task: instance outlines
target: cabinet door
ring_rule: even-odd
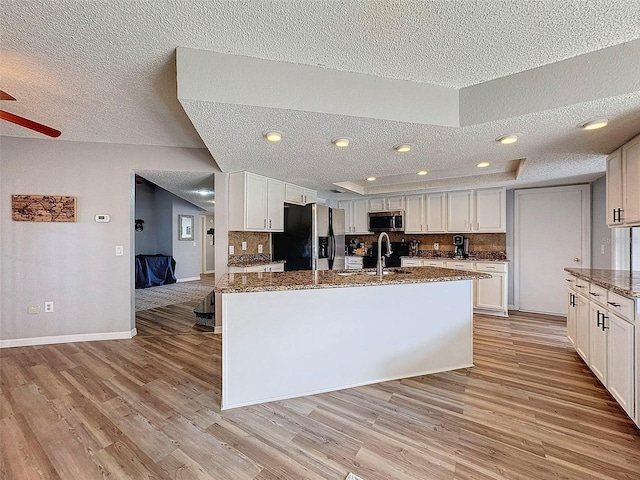
[[[444,193],[437,193],[435,194],[426,194],[424,197],[424,206],[426,219],[425,232],[446,232],[446,198]]]
[[[317,201],[317,192],[318,191],[305,188],[303,188],[303,194],[304,202],[305,204],[316,203]]]
[[[505,193],[505,189],[488,189],[484,190],[477,190],[475,193],[475,220],[474,231],[481,232],[506,232],[506,214]]]
[[[463,191],[459,192],[449,192],[447,195],[447,232],[468,232],[472,230],[472,212],[473,198],[472,191]]]
[[[606,164],[606,217],[607,225],[612,226],[622,224],[623,209],[622,192],[622,162],[621,149],[618,149],[607,157]]]
[[[496,310],[506,310],[506,299],[504,293],[506,289],[505,274],[497,273],[492,273],[492,277],[485,279],[478,279],[476,282],[476,293],[474,301],[474,307],[478,308]]]
[[[386,198],[386,208],[393,211],[400,210],[404,210],[405,208],[405,197],[403,196],[393,196],[395,197],[390,197]]]
[[[304,197],[303,188],[297,185],[287,183],[285,186],[285,202],[300,205],[304,205]]]
[[[588,365],[589,363],[589,301],[581,295],[575,295],[576,311],[576,351]]]
[[[353,225],[354,229],[354,233],[361,234],[369,234],[368,217],[367,200],[353,200],[352,203]]]
[[[633,418],[634,414],[635,395],[634,388],[634,325],[631,324],[613,314],[609,313],[606,321],[608,341],[608,389],[612,395],[618,402],[629,416]]]
[[[267,178],[247,172],[245,180],[245,228],[249,230],[267,230]]]
[[[284,209],[285,187],[285,183],[281,181],[273,179],[268,179],[268,186],[267,190],[268,194],[268,220],[267,229],[270,231],[284,231]]]
[[[634,139],[621,147],[622,157],[622,168],[623,207],[623,220],[626,225],[635,225],[640,224],[640,135]]]
[[[354,233],[352,203],[351,201],[340,201],[337,208],[345,210],[345,230],[346,234]]]
[[[385,198],[380,197],[382,198],[373,198],[369,199],[369,203],[368,208],[369,211],[383,211],[387,210]]]
[[[418,259],[408,258],[404,257],[402,258],[401,259],[401,266],[404,267],[418,267],[423,265],[422,260]]]
[[[589,325],[589,360],[587,363],[593,372],[603,385],[607,386],[607,336],[606,332],[601,325],[605,320],[605,310],[593,303],[590,304]]]
[[[423,195],[411,195],[406,197],[405,204],[405,213],[404,217],[405,227],[405,233],[424,233],[423,229],[426,224],[424,216],[423,203]]]
[[[568,301],[567,320],[567,338],[575,348],[576,341],[577,325],[577,317],[577,308],[575,304],[575,298],[576,294],[572,291],[568,291],[567,294]]]

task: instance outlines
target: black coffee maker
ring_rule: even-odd
[[[469,254],[469,245],[468,238],[461,235],[456,235],[453,237],[454,253],[454,258],[468,258]]]

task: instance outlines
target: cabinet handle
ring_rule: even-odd
[[[264,219],[263,222],[263,228],[266,228],[266,219]]]
[[[606,302],[614,307],[620,307],[621,305],[617,303],[613,302],[608,302],[610,301]]]
[[[485,266],[486,269],[494,269],[497,267],[491,266]]]
[[[576,307],[575,300],[575,294],[571,293],[570,294],[570,306],[571,306],[575,308]]]
[[[565,281],[570,282],[571,282],[573,281],[569,279],[565,279]]]
[[[272,221],[273,220],[269,219],[269,229],[273,228],[272,227]]]
[[[609,327],[605,325],[605,319],[606,319],[610,318],[603,313],[602,316],[602,330],[604,331],[608,329],[609,329]]]
[[[578,288],[584,288],[584,286],[576,284],[575,286]]]
[[[597,327],[602,327],[604,323],[604,314],[597,310]],[[601,314],[603,318],[602,323],[600,319],[600,318]]]
[[[593,292],[589,292],[589,294],[596,297],[601,296]]]

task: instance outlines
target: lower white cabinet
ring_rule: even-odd
[[[491,315],[508,316],[508,301],[507,262],[486,261],[452,260],[454,259],[445,260],[402,257],[401,262],[402,267],[423,266],[430,266],[472,271],[477,271],[491,274],[492,278],[480,279],[474,281],[474,312]]]
[[[346,256],[345,257],[345,269],[350,270],[358,270],[363,269],[363,257],[361,256],[356,256],[348,255]]]
[[[640,335],[635,324],[637,306],[633,300],[577,277],[568,276],[567,280],[569,284],[567,322],[567,336],[580,356],[629,416],[640,426],[640,414],[637,403],[640,395],[640,372],[635,372],[640,366],[640,360],[636,358],[640,353]]]

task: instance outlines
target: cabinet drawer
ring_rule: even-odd
[[[444,261],[438,260],[422,260],[422,264],[423,266],[442,267],[444,266]]]
[[[507,273],[507,267],[506,263],[500,262],[476,262],[476,270],[479,271],[496,272]]]
[[[407,266],[405,267],[423,266],[423,260],[418,259],[402,258],[401,260],[401,264],[403,267]]]
[[[608,293],[606,289],[595,284],[591,283],[589,289],[589,296],[591,300],[596,302],[606,307],[607,305],[607,293]]]
[[[462,262],[448,261],[446,262],[445,263],[445,267],[448,268],[463,270],[474,270],[474,266],[473,262]]]
[[[611,291],[608,291],[607,303],[607,307],[611,312],[615,312],[619,316],[625,319],[630,322],[634,323],[635,319],[634,310],[634,300],[617,294]]]
[[[590,282],[587,281],[577,277],[573,277],[575,278],[575,282],[572,284],[574,289],[584,295],[588,295],[588,294],[590,287]]]

